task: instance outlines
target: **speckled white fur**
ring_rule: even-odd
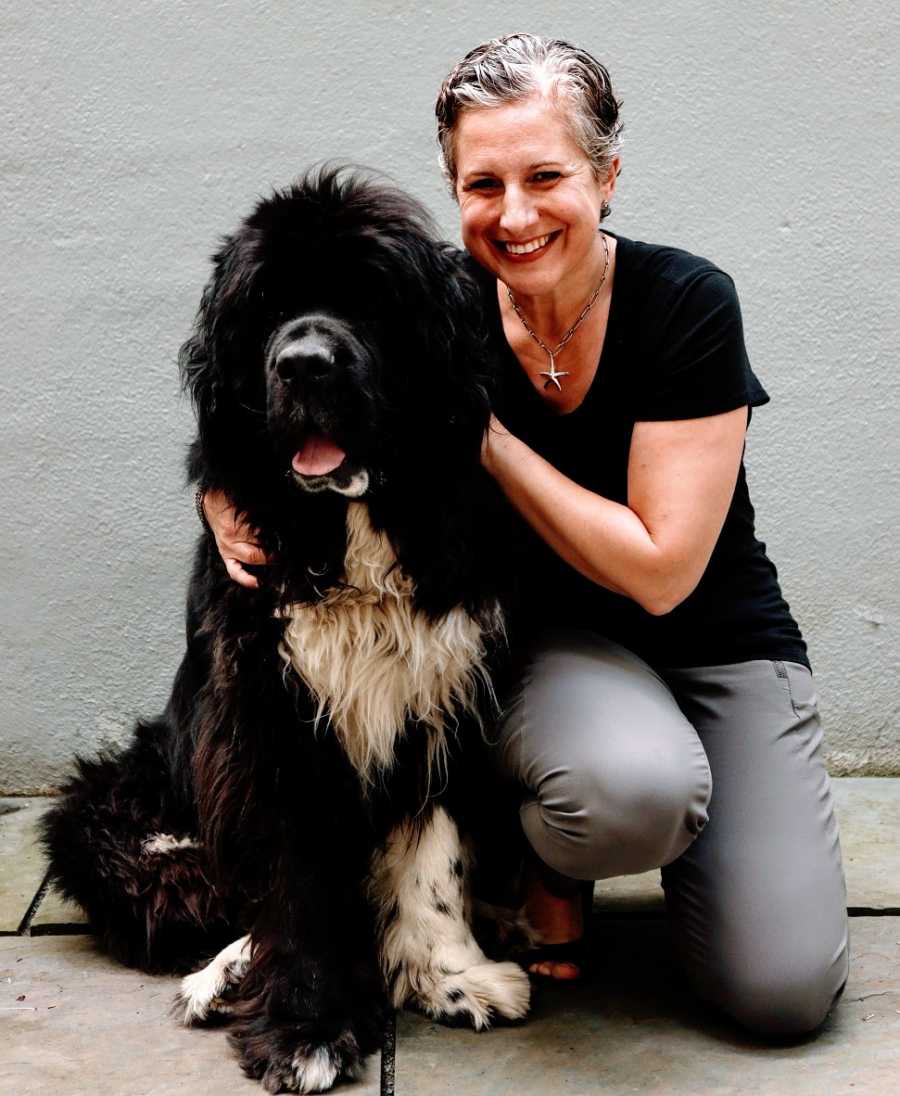
[[[469,857],[460,840],[456,824],[442,807],[436,807],[424,831],[417,835],[408,823],[393,830],[384,849],[374,856],[369,891],[376,905],[381,941],[381,961],[395,1007],[413,1003],[434,1018],[466,1017],[477,1031],[489,1026],[494,1013],[513,1020],[523,1017],[529,1008],[530,986],[526,973],[516,963],[488,961],[470,930],[470,904],[467,891]]]

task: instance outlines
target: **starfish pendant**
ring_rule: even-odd
[[[562,389],[559,378],[570,375],[568,371],[557,371],[555,365],[555,357],[551,352],[549,355],[549,370],[541,372],[537,375],[549,378],[545,382],[543,386],[545,390],[551,383],[555,385],[557,390],[561,391]]]

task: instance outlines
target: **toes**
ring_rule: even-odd
[[[572,963],[557,963],[551,965],[551,976],[559,980],[573,980],[579,978],[581,973],[580,968],[576,965]]]
[[[581,975],[581,970],[576,964],[568,962],[555,962],[546,961],[532,964],[528,968],[529,972],[558,980],[577,980]]]

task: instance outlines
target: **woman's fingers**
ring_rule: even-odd
[[[254,539],[254,530],[239,517],[230,500],[223,492],[210,490],[202,498],[202,505],[207,522],[214,535],[218,551],[232,580],[247,588],[258,588],[259,584],[257,577],[246,570],[244,565],[265,565],[270,561]]]
[[[221,546],[223,554],[226,552],[241,563],[255,565],[265,565],[269,562],[268,558],[256,542],[242,538],[237,540],[225,539]]]
[[[240,585],[249,588],[258,588],[259,584],[258,580],[255,576],[248,573],[243,567],[240,561],[236,558],[223,555],[223,560],[225,564],[227,572],[231,579]]]
[[[250,588],[258,588],[259,584],[257,577],[245,570],[243,564],[256,565],[265,565],[269,562],[268,558],[255,542],[244,539],[233,540],[224,536],[221,541],[217,541],[217,545],[230,577],[241,585]],[[243,530],[245,536],[247,530]]]

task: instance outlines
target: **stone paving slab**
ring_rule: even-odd
[[[872,909],[900,909],[900,779],[871,777],[867,778],[840,778],[832,781],[841,836],[842,851],[848,890],[848,904],[852,907],[866,907]],[[896,1089],[900,1093],[900,1080]]]
[[[17,930],[43,880],[46,870],[43,854],[36,844],[37,823],[52,803],[52,798],[11,798],[1,797],[0,802],[0,933],[11,933]]]
[[[592,985],[539,986],[531,1018],[524,1024],[479,1034],[441,1027],[408,1012],[399,1018],[396,1058],[396,1096],[435,1096],[451,1091],[457,1096],[572,1096],[641,1094],[645,1096],[786,1096],[886,1096],[900,1091],[900,917],[854,918],[852,925],[853,967],[845,994],[817,1038],[792,1046],[766,1046],[694,1002],[681,982],[669,953],[665,922],[655,919],[597,922],[599,971]]]
[[[222,1029],[186,1029],[169,1012],[178,979],[130,971],[96,952],[89,937],[42,937],[0,938],[0,1044],[3,1048],[0,1069],[0,1091],[11,1096],[98,1096],[218,1096],[263,1095],[262,1086],[242,1075]],[[336,1090],[357,1096],[376,1096],[379,1092],[379,1058],[375,1055],[363,1081]]]
[[[811,1096],[900,1093],[900,917],[855,917],[852,922],[853,970],[846,994],[818,1039],[799,1046],[775,1048],[760,1045],[690,1001],[667,954],[665,922],[653,917],[662,907],[658,872],[598,883],[595,904],[602,973],[593,986],[542,987],[528,1024],[480,1035],[439,1027],[408,1013],[399,1019],[396,1095],[442,1093],[528,1096],[549,1093],[691,1093]],[[175,979],[154,978],[122,968],[95,952],[88,938],[45,937],[0,939],[0,1043],[4,1048],[0,1090],[22,1096],[60,1091],[76,1096],[99,1091],[154,1096],[262,1091],[239,1072],[221,1030],[187,1031],[168,1015]],[[851,908],[900,908],[900,779],[844,778],[834,781]],[[0,931],[15,932],[43,878],[44,866],[34,839],[37,822],[50,800],[0,798]],[[83,925],[83,915],[50,890],[32,922],[36,933]],[[378,1062],[374,1061],[364,1081],[342,1091],[368,1096],[378,1093]]]
[[[629,913],[661,914],[664,910],[664,899],[659,870],[653,870],[641,874],[618,877],[599,881],[595,884],[594,897],[594,911],[606,915]]]

